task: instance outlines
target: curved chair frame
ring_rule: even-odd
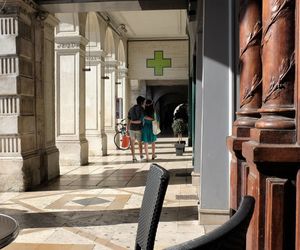
[[[246,236],[248,228],[254,209],[255,201],[253,197],[249,196],[244,196],[238,209],[236,213],[225,223],[218,228],[209,233],[205,235],[186,242],[182,243],[178,245],[167,248],[166,250],[228,250],[246,250]]]

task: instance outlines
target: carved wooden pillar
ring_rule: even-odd
[[[296,188],[297,192],[296,201],[296,248],[295,248],[296,250],[300,249],[300,170],[299,170],[297,175]]]
[[[263,129],[269,129],[292,130],[287,134],[289,138],[285,138],[285,142],[295,143],[295,129],[294,88],[294,67],[295,63],[294,48],[295,31],[294,12],[294,0],[263,0],[263,25],[262,48],[263,74],[263,104],[260,110],[262,117],[256,124],[256,128]],[[264,142],[274,143],[271,137]],[[264,133],[267,135],[271,135],[272,133]]]
[[[259,116],[257,109],[261,107],[261,58],[260,53],[261,33],[262,29],[261,24],[261,0],[240,0],[239,23],[240,53],[240,107],[240,111],[237,113],[238,117],[233,126],[233,135],[227,139],[227,145],[233,157],[231,162],[230,181],[231,191],[230,204],[231,210],[236,210],[239,204],[241,197],[246,194],[248,169],[241,152],[242,148],[242,143],[249,140],[250,132],[250,128],[253,128]]]
[[[290,187],[290,183],[288,179],[274,178],[267,178],[266,183],[266,204],[265,239],[265,249],[280,250],[288,248],[284,248],[284,235],[289,233],[284,231],[284,225],[287,221],[289,217],[288,213],[290,213],[293,211],[288,211],[285,206],[285,203],[288,199],[287,195],[291,197],[292,193],[286,191],[288,190],[291,191]],[[276,228],[276,230],[273,229]]]
[[[300,140],[300,112],[299,114],[300,106],[300,82],[299,84],[300,77],[299,72],[300,74],[300,69],[299,65],[300,59],[300,34],[299,30],[300,26],[300,1],[298,0],[296,2],[296,39],[295,54],[296,70],[295,68],[296,74],[296,86],[295,90],[296,94],[296,98],[297,106],[296,105],[297,110],[296,115],[297,113],[297,144],[299,148]],[[295,249],[298,250],[300,249],[300,168],[297,173],[296,184],[296,230]]]
[[[263,9],[262,13],[263,19],[262,44],[262,62],[263,88],[262,107],[259,111],[262,117],[255,124],[255,128],[250,131],[250,141],[243,144],[242,152],[250,168],[248,183],[248,194],[253,195],[256,200],[255,210],[250,225],[247,237],[247,249],[269,250],[280,249],[294,249],[295,245],[295,188],[294,184],[296,169],[299,160],[297,156],[299,152],[295,144],[296,140],[294,96],[294,88],[295,74],[294,67],[295,63],[294,46],[295,23],[294,18],[294,0],[263,0]]]

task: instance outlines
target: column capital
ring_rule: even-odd
[[[52,14],[48,14],[47,18],[44,20],[44,23],[45,25],[51,27],[49,28],[53,28],[55,27],[59,24],[59,20],[53,15]]]
[[[122,65],[123,66],[118,66],[117,68],[117,72],[118,78],[126,78],[128,74],[128,68]]]
[[[66,51],[73,50],[81,50],[85,51],[85,46],[87,45],[88,41],[85,37],[81,36],[61,36],[61,35],[55,37],[56,46],[55,47],[56,50],[68,50]]]
[[[111,73],[116,71],[117,70],[118,62],[117,60],[116,60],[110,56],[106,56],[105,59],[105,72],[107,73]]]
[[[86,65],[96,65],[100,63],[100,64],[103,63],[102,56],[102,52],[104,51],[100,50],[91,50],[90,52],[86,46],[86,53],[85,57]]]

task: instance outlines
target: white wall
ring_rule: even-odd
[[[128,74],[130,79],[143,80],[179,80],[188,79],[188,61],[189,45],[188,40],[179,40],[175,41],[128,41],[128,67],[129,69]],[[171,68],[164,68],[163,72],[163,76],[158,76],[154,74],[154,68],[147,68],[146,59],[154,59],[154,51],[163,51],[163,57],[171,59]]]

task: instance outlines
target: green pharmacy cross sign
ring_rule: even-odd
[[[163,69],[166,68],[171,68],[171,58],[164,58],[163,55],[163,51],[154,51],[154,59],[147,59],[146,62],[146,67],[149,68],[154,68],[154,75],[157,76],[163,76]]]

